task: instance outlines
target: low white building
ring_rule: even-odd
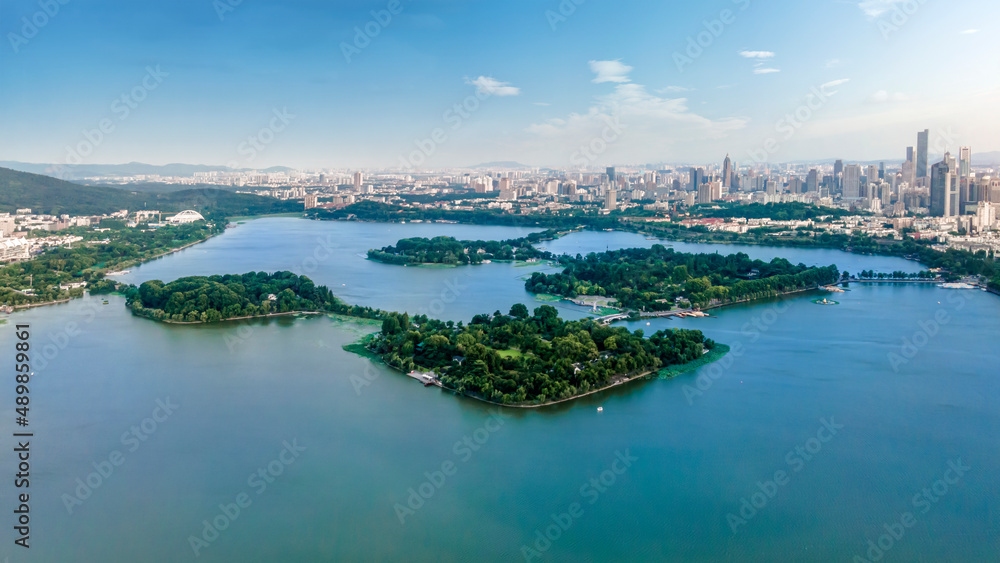
[[[28,241],[24,238],[6,238],[0,240],[0,262],[11,262],[25,260],[30,257],[30,247]]]
[[[185,210],[174,216],[167,219],[170,224],[186,224],[205,219],[201,214],[193,210]]]

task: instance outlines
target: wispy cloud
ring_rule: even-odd
[[[771,68],[755,68],[753,71],[754,74],[766,74],[779,73],[781,69]]]
[[[891,10],[894,5],[902,3],[909,0],[862,0],[858,2],[858,6],[869,18],[875,18]]]
[[[676,93],[686,92],[695,90],[693,88],[689,88],[680,86],[671,85],[654,91],[659,94]]]
[[[960,32],[961,34],[965,34],[969,35],[977,33],[981,30],[977,29],[968,29]]]
[[[842,61],[839,59],[834,58],[829,60],[825,63],[826,68],[834,68],[838,67],[842,65]]]
[[[775,57],[775,53],[770,51],[756,51],[744,50],[739,52],[739,55],[745,58],[756,59],[770,59]]]
[[[589,63],[590,68],[596,75],[592,82],[597,83],[613,82],[618,83],[626,83],[631,81],[628,76],[629,72],[633,71],[633,67],[624,64],[619,60],[591,60]]]
[[[534,150],[540,154],[552,151],[554,147],[578,147],[581,143],[599,137],[610,123],[620,123],[624,132],[604,156],[612,161],[617,156],[637,159],[660,158],[668,151],[694,141],[705,141],[727,137],[731,132],[745,127],[749,120],[739,117],[712,119],[697,114],[688,107],[688,100],[684,98],[672,98],[651,93],[646,86],[629,82],[616,84],[610,93],[597,97],[586,111],[530,125],[525,131],[533,138],[528,145],[529,150]],[[570,150],[560,158],[571,158]],[[624,78],[619,72],[613,76]]]
[[[534,105],[546,107],[551,106],[551,104],[546,102],[534,102]]]
[[[825,92],[829,89],[837,87],[842,85],[850,81],[849,77],[844,79],[839,79],[828,82],[821,85],[820,89]],[[835,91],[829,93],[829,95],[835,94],[837,92]]]
[[[480,76],[475,79],[466,79],[466,83],[476,87],[477,93],[482,94],[498,96],[515,96],[520,94],[520,88],[511,86],[509,82],[501,82],[492,77]]]
[[[888,103],[896,103],[909,101],[910,97],[905,94],[899,92],[891,93],[885,90],[879,90],[870,96],[868,100],[871,103],[879,104]]]

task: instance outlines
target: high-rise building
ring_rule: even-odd
[[[928,156],[929,130],[925,130],[918,133],[916,160],[916,178],[923,178],[927,177],[928,167]]]
[[[703,183],[705,183],[705,172],[703,168],[692,167],[690,170],[690,181],[692,190],[698,190]]]
[[[818,170],[814,168],[809,171],[806,182],[806,192],[817,192],[819,187],[819,183]]]
[[[354,173],[353,177],[353,181],[354,189],[360,191],[361,187],[362,187],[363,183],[364,176],[362,172],[359,171]]]
[[[838,191],[842,191],[842,187],[843,167],[844,169],[843,161],[839,159],[835,161],[834,168],[834,174],[835,186]]]
[[[728,153],[724,159],[722,175],[722,181],[723,187],[728,188],[732,186],[732,177],[733,173],[732,166],[732,162]]]
[[[878,172],[878,177],[881,181],[885,179],[885,162],[881,162],[879,163]]]
[[[841,185],[844,199],[856,199],[860,198],[860,186],[862,171],[861,166],[856,164],[851,164],[844,167]]]
[[[617,207],[617,190],[613,189],[608,189],[605,195],[605,209],[609,211],[615,210]],[[613,172],[613,169],[610,170]]]
[[[954,165],[950,153],[946,153],[943,161],[932,166],[931,175],[930,200],[930,212],[931,216],[946,217],[957,215],[958,208],[956,198],[956,178]]]
[[[910,162],[915,163],[915,158],[914,147],[910,146],[906,148],[906,161]]]
[[[607,167],[606,172],[608,177],[608,181],[610,185],[615,186],[617,177],[616,176],[616,172],[615,167]]]
[[[304,199],[304,207],[306,210],[316,208],[318,203],[318,199],[317,195],[313,194],[307,194]]]
[[[868,165],[866,173],[866,179],[868,183],[877,183],[877,180],[880,179],[878,167],[874,165]]]
[[[959,175],[963,178],[968,178],[971,174],[971,147],[967,146],[962,146],[959,151]]]

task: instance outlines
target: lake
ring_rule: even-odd
[[[13,324],[30,322],[36,369],[32,387],[32,547],[30,558],[6,545],[0,553],[13,561],[562,561],[845,561],[876,554],[883,561],[996,561],[998,550],[1000,388],[994,339],[1000,328],[1000,299],[988,293],[903,284],[870,284],[833,296],[839,306],[814,305],[818,292],[712,311],[713,318],[630,322],[629,329],[697,328],[734,349],[724,360],[673,380],[648,380],[545,409],[503,411],[429,387],[340,349],[371,328],[323,316],[192,326],[163,325],[130,316],[119,297],[92,298],[16,313],[0,329],[0,346],[13,351]],[[338,223],[276,218],[250,221],[204,243],[133,269],[126,282],[281,268],[308,275],[349,302],[467,322],[476,313],[508,310],[512,303],[541,304],[524,291],[522,277],[549,266],[500,263],[458,268],[396,267],[366,260],[363,253],[405,237],[447,235],[478,240],[524,236],[528,229],[455,225]],[[920,271],[916,262],[824,250],[671,243],[678,251],[733,252],[851,270]],[[552,251],[580,253],[658,243],[636,234],[584,232],[544,244]],[[5,403],[3,470],[13,475],[13,405]],[[579,319],[587,310],[560,303],[560,314]]]

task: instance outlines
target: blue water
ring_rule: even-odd
[[[647,332],[678,326],[699,329],[734,348],[727,359],[676,379],[646,381],[546,409],[505,411],[501,425],[485,405],[430,388],[340,349],[367,329],[323,316],[195,327],[163,325],[129,316],[120,298],[84,300],[16,313],[0,329],[0,348],[13,350],[13,323],[30,323],[34,349],[50,356],[32,383],[32,549],[29,555],[0,547],[11,561],[516,561],[547,530],[554,538],[535,561],[850,561],[909,511],[915,521],[883,556],[882,561],[994,561],[999,553],[998,353],[991,343],[1000,326],[1000,299],[984,292],[889,284],[854,286],[831,307],[813,304],[819,293],[713,310],[713,318],[643,321],[626,325]],[[405,236],[511,237],[522,230],[481,227],[321,223],[266,218],[243,225],[218,238],[132,270],[130,281],[201,274],[296,268],[314,251],[316,237],[333,236],[342,247],[308,273],[349,301],[400,310],[442,309],[437,316],[456,320],[530,301],[519,278],[535,268],[498,264],[452,269],[400,268],[367,261],[359,254]],[[901,267],[895,260],[800,249],[797,261],[889,271]],[[243,492],[250,503],[196,556],[189,540]],[[64,500],[117,449],[125,459],[70,515]],[[133,452],[121,439],[167,399],[177,406]],[[12,476],[12,405],[4,403],[1,471]],[[939,495],[932,489],[958,459],[970,469]],[[633,244],[632,235],[580,233],[556,242],[582,248],[575,236]],[[397,510],[421,484],[430,496],[401,522]],[[743,497],[763,505],[733,531],[728,514],[739,515]],[[247,479],[261,468],[273,480],[261,493]],[[289,465],[280,462],[285,442],[305,448]],[[935,500],[924,514],[912,499],[926,487]],[[759,481],[774,498],[754,497]],[[455,298],[441,293],[458,279]],[[781,470],[788,481],[769,487]],[[586,311],[567,307],[563,314],[580,316]],[[11,484],[1,488],[8,504]],[[460,444],[465,436],[479,449]]]

